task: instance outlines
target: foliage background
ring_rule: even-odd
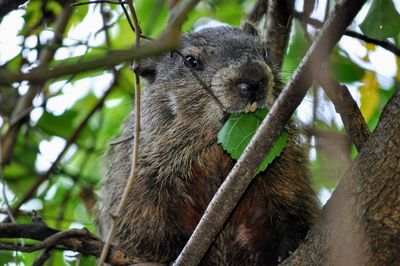
[[[112,89],[104,104],[90,119],[85,128],[68,150],[49,179],[43,182],[32,198],[22,205],[16,219],[18,223],[31,223],[31,210],[36,210],[48,225],[62,230],[75,227],[85,227],[96,233],[92,214],[89,210],[93,205],[99,185],[102,167],[102,156],[109,143],[132,108],[133,100],[133,76],[128,63],[118,66],[117,82],[113,82],[113,71],[104,69],[90,71],[48,81],[43,88],[43,93],[36,97],[29,118],[20,131],[11,162],[1,169],[6,183],[5,194],[13,207],[35,182],[38,176],[46,172],[76,129],[108,88]],[[344,37],[332,53],[330,59],[330,69],[338,81],[347,85],[358,103],[370,129],[375,127],[383,107],[400,83],[400,58],[381,48],[350,37]],[[350,164],[356,153],[333,106],[319,87],[315,84],[298,110],[296,115],[305,132],[304,141],[309,151],[314,186],[320,193],[322,202],[326,201],[337,182]],[[104,55],[113,50],[131,47],[134,42],[134,36],[120,6],[108,4],[75,6],[60,44],[49,48],[57,50],[49,66],[57,66],[72,62],[76,63]],[[15,72],[26,71],[39,64],[39,55],[54,35],[55,20],[63,12],[62,1],[40,1],[32,0],[18,10],[11,12],[0,23],[0,68]],[[395,7],[395,0],[377,0],[368,2],[351,27],[373,38],[390,41],[400,45],[400,26],[399,4]],[[223,1],[219,0],[202,1],[190,15],[183,27],[183,31],[191,31],[205,18],[211,18],[238,27],[249,12],[254,2],[250,0]],[[156,38],[164,30],[168,17],[168,4],[162,0],[136,0],[135,5],[144,34]],[[302,59],[317,31],[314,27],[308,25],[305,30],[302,20],[295,20],[289,47],[284,63],[282,75],[286,81]],[[11,114],[19,96],[25,94],[29,86],[26,81],[8,86],[0,86],[0,122],[2,135],[8,130]],[[75,256],[73,252],[56,250],[48,263],[54,265],[91,265],[95,263],[93,258]],[[40,252],[28,253],[15,253],[0,251],[0,265],[32,265]],[[311,16],[322,21],[324,17],[326,1],[319,1]],[[3,194],[0,198],[2,217],[5,217],[5,200]],[[296,1],[296,11],[303,12],[303,1]],[[12,39],[16,41],[13,50],[8,48]],[[328,1],[332,7],[334,1]]]

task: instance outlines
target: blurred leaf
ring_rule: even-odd
[[[379,103],[379,95],[378,93],[379,85],[373,72],[366,72],[362,80],[362,85],[359,90],[361,95],[361,104],[360,109],[363,116],[367,122],[370,120],[377,108]]]
[[[166,24],[168,17],[168,11],[167,7],[166,0],[148,0],[144,1],[136,1],[136,8],[141,25],[143,31],[145,35],[158,36],[164,28]]]
[[[97,261],[97,259],[93,257],[86,256],[82,256],[80,259],[79,264],[81,266],[89,266],[96,265]]]
[[[16,163],[17,162],[11,162],[13,163],[4,166],[3,173],[6,180],[13,179],[21,179],[28,176],[32,175],[34,176],[37,174],[32,168],[24,166],[24,165]]]
[[[37,123],[37,127],[38,127],[50,135],[55,135],[63,138],[68,139],[78,126],[88,114],[90,110],[94,107],[98,100],[93,94],[89,94],[84,97],[80,99],[76,102],[72,108],[66,111],[62,114],[57,116],[45,111]],[[77,142],[78,145],[87,145],[89,139],[88,136],[93,136],[94,132],[91,128],[90,124],[86,124],[85,128],[81,132],[78,137]]]
[[[119,48],[119,49],[131,47],[134,45],[135,35],[135,34],[130,27],[130,26],[126,18],[124,17],[125,18],[119,20],[117,24],[118,25],[116,33],[112,34],[111,35],[111,47],[114,48]]]
[[[81,23],[87,14],[89,9],[89,5],[81,5],[73,8],[73,12],[70,19],[69,20],[66,28],[65,31],[67,33],[78,24]]]
[[[397,37],[400,31],[400,15],[395,8],[392,0],[374,0],[371,6],[365,19],[360,25],[362,32],[369,37],[374,38],[379,40],[383,40],[389,37]]]
[[[15,260],[11,253],[12,252],[8,252],[0,250],[0,265],[7,265],[12,264]]]
[[[39,22],[41,17],[42,17],[41,5],[41,1],[29,1],[27,5],[26,12],[24,16],[23,17],[25,22],[25,26],[23,30],[27,30],[26,29],[34,26]]]
[[[22,61],[23,59],[21,54],[19,54],[13,58],[3,65],[1,66],[2,68],[5,67],[6,69],[15,73],[19,72],[21,67]]]
[[[32,131],[29,131],[24,134],[19,134],[17,140],[16,146],[15,146],[13,155],[18,163],[22,164],[26,167],[28,167],[32,169],[35,169],[35,163],[37,156],[39,152],[39,146],[40,140],[38,135],[37,133]]]
[[[222,145],[224,149],[230,154],[233,159],[239,159],[264,118],[268,112],[267,109],[260,109],[253,113],[237,113],[231,114],[228,120],[218,134],[218,143]],[[258,169],[257,173],[264,171],[271,162],[278,156],[279,156],[287,144],[288,138],[288,132],[283,132],[278,138],[272,148],[268,155],[265,156]]]
[[[348,83],[358,81],[362,76],[364,71],[356,64],[355,64],[347,57],[340,55],[339,50],[336,46],[332,52],[330,56],[330,69],[336,79],[341,82]]]
[[[50,135],[55,135],[67,139],[70,135],[75,129],[74,125],[74,121],[79,113],[74,110],[67,110],[62,114],[58,116],[52,114],[45,111],[37,123],[37,126]]]
[[[108,107],[103,109],[103,122],[105,126],[102,127],[98,133],[97,149],[104,149],[108,148],[109,143],[116,135],[118,133],[123,122],[127,117],[131,110],[131,99],[125,95],[125,97],[121,99],[121,101],[119,104],[112,107]]]

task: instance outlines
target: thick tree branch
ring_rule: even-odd
[[[290,0],[268,0],[268,13],[265,28],[266,26],[266,38],[267,46],[272,63],[273,63],[278,71],[280,71],[288,43],[291,28],[292,20],[292,13],[294,6],[294,1]]]
[[[258,166],[263,158],[263,155],[268,153],[276,139],[283,130],[285,125],[297,107],[305,96],[308,89],[312,81],[312,70],[320,67],[322,63],[326,60],[329,54],[359,10],[366,0],[343,0],[332,12],[320,33],[305,56],[291,79],[278,98],[259,128],[245,151],[219,189],[207,208],[197,227],[186,245],[173,265],[197,265],[200,261],[216,236],[243,193],[255,175]]]
[[[379,123],[375,130],[364,146],[359,155],[338,185],[327,204],[323,208],[322,215],[309,233],[305,241],[282,265],[288,266],[297,265],[400,265],[400,255],[398,251],[400,244],[399,234],[400,230],[400,162],[400,90],[399,88],[384,109]]]
[[[321,85],[326,93],[333,103],[337,112],[341,115],[342,120],[348,134],[359,152],[361,149],[369,137],[370,133],[367,125],[356,103],[352,97],[348,89],[345,85],[341,85],[335,80],[325,71],[320,71],[317,80]]]

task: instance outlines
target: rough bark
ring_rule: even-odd
[[[291,257],[290,257],[281,265],[400,265],[400,254],[397,250],[400,246],[400,115],[400,90],[397,90],[383,111],[379,124],[363,148],[361,152],[341,181],[323,210],[321,217],[310,232],[306,240]]]

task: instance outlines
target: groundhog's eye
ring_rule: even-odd
[[[266,48],[265,47],[262,51],[262,55],[265,60],[269,59],[268,58],[268,52]]]
[[[185,57],[186,60],[190,65],[192,67],[195,69],[199,69],[200,68],[200,64],[199,60],[194,57],[194,56],[189,55]]]

